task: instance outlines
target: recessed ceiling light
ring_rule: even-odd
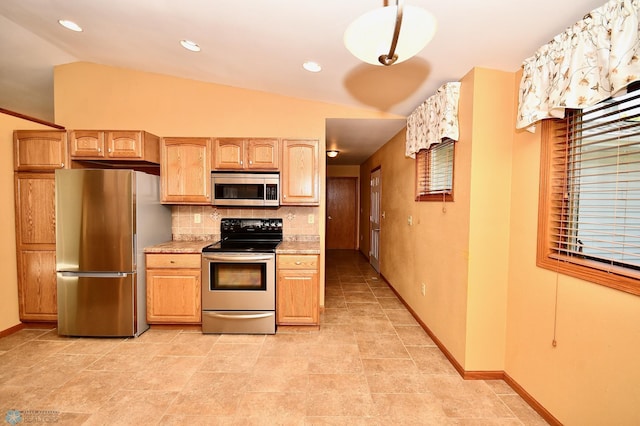
[[[195,52],[199,52],[201,49],[199,45],[195,42],[190,40],[185,39],[180,41],[180,44],[186,49]]]
[[[303,67],[305,69],[308,71],[316,73],[316,72],[320,72],[322,69],[322,68],[318,63],[311,61],[306,61],[308,62],[304,62]]]
[[[82,32],[83,30],[78,24],[72,21],[62,19],[58,21],[60,25],[70,30],[77,32]]]

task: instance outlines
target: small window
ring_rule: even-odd
[[[640,92],[634,92],[608,100],[586,109],[568,111],[564,120],[546,120],[543,125],[543,143],[541,167],[541,185],[538,239],[538,265],[553,270],[635,294],[640,295]]]
[[[453,201],[453,171],[455,144],[453,140],[447,139],[441,143],[432,145],[429,149],[422,149],[416,155],[416,201]]]

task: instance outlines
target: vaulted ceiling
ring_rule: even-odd
[[[1,0],[0,8],[0,107],[47,120],[54,120],[52,70],[55,65],[78,61],[84,61],[164,74],[307,99],[372,109],[397,114],[400,119],[377,123],[369,121],[331,119],[327,125],[327,142],[352,153],[351,157],[336,159],[335,164],[357,164],[403,127],[403,119],[445,82],[458,80],[475,66],[514,71],[543,44],[594,9],[604,4],[604,0],[487,0],[480,2],[476,0],[406,0],[404,4],[426,8],[436,17],[438,24],[436,36],[416,57],[388,68],[366,64],[353,57],[343,44],[343,32],[355,18],[388,2],[381,0],[235,0],[231,1],[199,0]],[[73,20],[85,30],[76,34],[58,25],[59,18]],[[179,45],[181,39],[195,40],[203,49],[197,53],[189,52]],[[310,73],[302,68],[303,61],[317,61],[323,67],[320,73]]]

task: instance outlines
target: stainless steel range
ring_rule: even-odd
[[[276,281],[275,254],[276,247],[282,242],[283,219],[226,218],[221,220],[221,240],[204,248],[202,255],[202,329],[204,333],[274,334],[276,329],[275,318],[275,285]]]

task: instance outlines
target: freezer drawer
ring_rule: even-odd
[[[136,275],[124,273],[103,274],[99,275],[90,274],[57,273],[58,315],[58,334],[72,336],[99,336],[103,337],[136,336],[145,331],[137,329],[136,320],[135,297]]]

